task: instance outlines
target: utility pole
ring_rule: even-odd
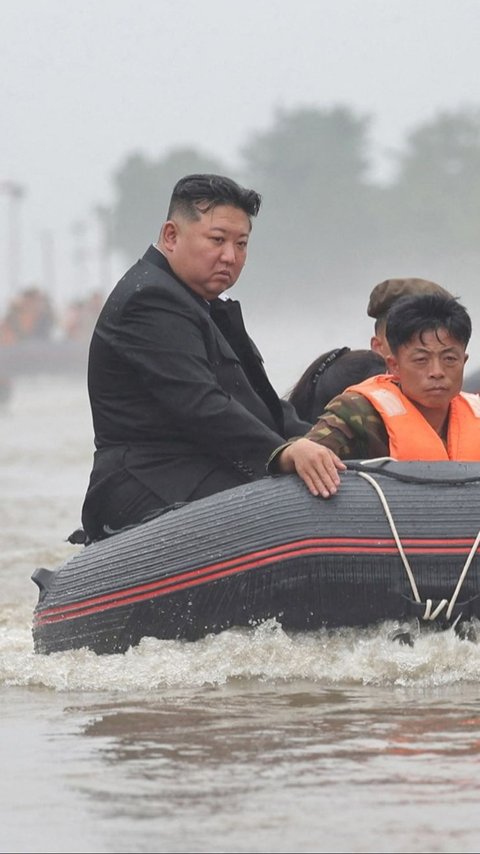
[[[71,232],[74,242],[72,257],[74,273],[74,291],[73,298],[76,300],[84,298],[89,289],[88,282],[88,260],[89,252],[87,246],[87,223],[82,220],[75,220],[71,226]]]
[[[49,229],[43,229],[40,234],[42,269],[42,284],[44,292],[55,304],[58,300],[56,275],[54,233]]]
[[[112,212],[109,207],[102,205],[96,205],[94,211],[97,219],[98,233],[98,292],[103,293],[111,288],[111,258],[112,236]]]
[[[22,185],[14,181],[7,180],[5,181],[0,181],[0,192],[8,197],[7,232],[7,263],[8,273],[7,277],[8,287],[8,296],[10,299],[14,298],[18,291],[21,280],[21,242],[20,219],[20,204],[25,194],[25,190]]]

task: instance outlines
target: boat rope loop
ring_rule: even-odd
[[[358,475],[370,483],[378,494],[383,507],[409,580],[415,600],[418,604],[425,605],[425,610],[421,618],[425,620],[434,621],[446,607],[445,615],[448,621],[451,617],[457,600],[467,573],[480,544],[480,529],[475,539],[465,563],[450,601],[443,599],[433,609],[433,601],[429,598],[423,603],[419,594],[415,579],[402,545],[385,494],[376,480],[365,472],[357,471]]]

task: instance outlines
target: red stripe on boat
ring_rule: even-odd
[[[279,559],[286,560],[299,556],[318,554],[373,554],[381,549],[381,554],[389,555],[399,553],[394,539],[368,538],[339,538],[323,539],[313,538],[276,546],[201,567],[151,582],[85,599],[80,602],[69,603],[36,611],[34,615],[34,625],[39,626],[82,617],[145,600],[162,596],[255,568],[273,563]],[[427,549],[431,555],[458,555],[467,554],[474,542],[474,538],[456,538],[450,540],[424,539],[402,539],[402,545],[406,554],[414,555],[424,553]]]

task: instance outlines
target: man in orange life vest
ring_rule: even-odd
[[[471,334],[471,320],[465,308],[453,297],[439,293],[400,297],[392,306],[387,315],[386,334],[391,353],[386,358],[389,373],[375,376],[350,387],[331,401],[316,423],[304,437],[292,440],[276,449],[268,461],[269,472],[297,473],[304,481],[311,493],[327,498],[336,493],[340,483],[339,472],[347,468],[341,459],[369,459],[387,456],[400,460],[449,460],[480,461],[480,396],[462,392],[464,366],[468,358],[466,350]]]

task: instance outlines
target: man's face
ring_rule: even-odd
[[[402,391],[420,410],[437,410],[446,411],[453,397],[459,393],[462,387],[464,367],[468,357],[463,344],[450,336],[444,328],[436,332],[430,331],[424,333],[421,340],[418,333],[409,342],[401,346],[396,355],[388,355],[387,360],[388,368],[399,380]]]
[[[162,247],[175,274],[194,291],[206,300],[210,301],[235,284],[245,264],[250,230],[250,220],[243,210],[229,205],[220,205],[201,215],[198,220],[192,221],[176,215],[164,225]]]

